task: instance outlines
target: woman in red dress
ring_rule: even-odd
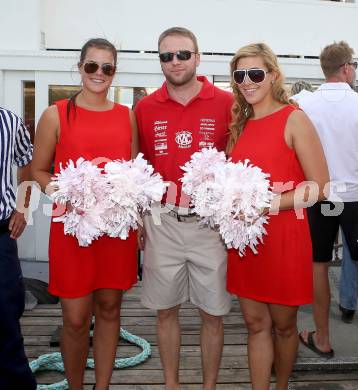
[[[328,173],[324,155],[319,139],[311,123],[305,114],[294,106],[290,104],[283,86],[283,77],[274,54],[265,44],[253,44],[241,48],[231,60],[232,84],[235,98],[228,150],[234,162],[246,159],[270,175],[270,180],[275,196],[269,210],[261,210],[270,215],[263,242],[257,246],[257,256],[249,248],[241,259],[236,250],[229,250],[228,261],[227,286],[228,291],[238,296],[248,331],[248,353],[251,379],[254,390],[269,390],[271,367],[275,363],[276,381],[276,390],[287,390],[288,381],[296,356],[298,345],[298,336],[296,324],[298,305],[312,303],[312,263],[310,234],[305,207],[322,198],[324,185],[328,182]],[[301,184],[306,180],[314,182],[309,186]]]
[[[64,235],[63,223],[51,222],[49,248],[49,265],[50,269],[49,292],[60,297],[63,316],[63,327],[61,337],[61,350],[65,366],[66,375],[71,390],[83,390],[83,379],[88,353],[90,325],[94,314],[95,322],[93,344],[95,364],[96,390],[108,390],[118,341],[120,322],[120,309],[123,290],[129,289],[137,280],[136,239],[133,231],[126,241],[105,236],[93,241],[89,247],[80,247],[75,237]],[[69,100],[62,100],[46,109],[42,115],[37,128],[33,161],[33,176],[45,192],[52,177],[50,172],[53,162],[57,173],[61,162],[64,167],[69,159],[75,161],[80,157],[98,163],[115,159],[129,159],[137,154],[137,140],[135,120],[133,114],[127,107],[114,103],[106,98],[116,70],[117,54],[116,48],[105,39],[91,39],[82,48],[78,67],[83,86],[82,90]]]

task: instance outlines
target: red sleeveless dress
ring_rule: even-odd
[[[228,291],[238,296],[262,302],[295,306],[312,303],[313,287],[311,241],[307,217],[305,209],[299,210],[302,219],[298,219],[294,209],[281,211],[276,215],[271,215],[269,221],[265,226],[267,233],[263,239],[263,243],[257,246],[258,254],[256,255],[247,247],[245,256],[241,258],[236,250],[230,249],[228,253],[227,286]],[[271,185],[276,182],[292,182],[293,188],[306,179],[294,150],[288,147],[284,138],[284,133],[288,117],[295,108],[289,105],[263,118],[248,121],[231,154],[233,162],[248,159],[254,164],[270,175]]]
[[[51,221],[49,251],[49,292],[60,297],[69,298],[81,297],[87,295],[95,290],[103,288],[126,290],[137,282],[137,255],[136,234],[132,232],[127,240],[105,236],[93,241],[89,247],[80,247],[76,238],[68,235],[64,235],[63,223]],[[113,109],[101,112],[88,110],[77,106],[75,111],[71,110],[70,122],[67,121],[67,99],[56,102],[60,121],[60,139],[56,147],[55,166],[55,173],[59,172],[59,164],[65,165],[70,158],[75,162],[80,156],[87,160],[104,157],[111,160],[124,158],[128,161],[131,157],[131,128],[128,108],[115,103]]]

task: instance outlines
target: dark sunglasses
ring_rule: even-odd
[[[188,50],[178,50],[180,51],[172,52],[168,52],[160,53],[159,55],[160,61],[166,63],[166,62],[170,62],[173,60],[174,56],[175,55],[177,59],[182,61],[186,61],[190,59],[192,54],[197,54],[194,52],[192,52]]]
[[[239,69],[234,71],[233,74],[233,78],[235,83],[238,84],[242,84],[247,76],[253,83],[259,83],[264,81],[266,77],[266,74],[269,73],[269,72],[259,68],[253,68],[251,69]]]
[[[104,74],[108,76],[112,76],[115,74],[116,70],[116,66],[112,64],[108,63],[105,63],[100,65],[94,61],[90,61],[83,64],[83,68],[86,73],[89,74],[95,73],[99,68],[100,67],[103,73]]]
[[[340,67],[341,67],[347,64],[350,65],[351,65],[355,68],[353,69],[357,69],[358,65],[358,62],[356,61],[352,62],[348,62],[340,65]]]

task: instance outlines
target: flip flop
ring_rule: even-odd
[[[334,357],[334,350],[332,349],[329,351],[325,352],[318,349],[314,342],[313,336],[315,332],[316,331],[312,331],[308,333],[308,336],[307,341],[304,340],[301,333],[299,334],[299,338],[302,344],[308,348],[315,353],[324,358],[325,358],[329,359]]]

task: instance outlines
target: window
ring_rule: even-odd
[[[350,3],[354,3],[357,1],[353,0],[323,0],[326,1],[332,1],[337,2]]]
[[[117,103],[128,106],[129,108],[133,109],[140,99],[144,97],[155,91],[158,88],[136,87],[126,87],[112,86],[109,91],[109,99],[110,99]],[[80,86],[70,85],[49,85],[49,105],[53,104],[57,101],[62,99],[66,99],[70,98],[74,94],[82,88]]]
[[[63,99],[68,99],[82,88],[80,86],[68,85],[50,85],[49,88],[49,105],[53,105],[56,101]]]
[[[34,142],[35,128],[35,81],[23,81],[23,112],[22,117],[25,125],[30,133],[31,140],[32,144]]]
[[[111,93],[113,89],[113,101],[125,105],[130,108],[134,110],[135,105],[144,97],[154,92],[158,88],[138,87],[120,87],[111,87]]]

